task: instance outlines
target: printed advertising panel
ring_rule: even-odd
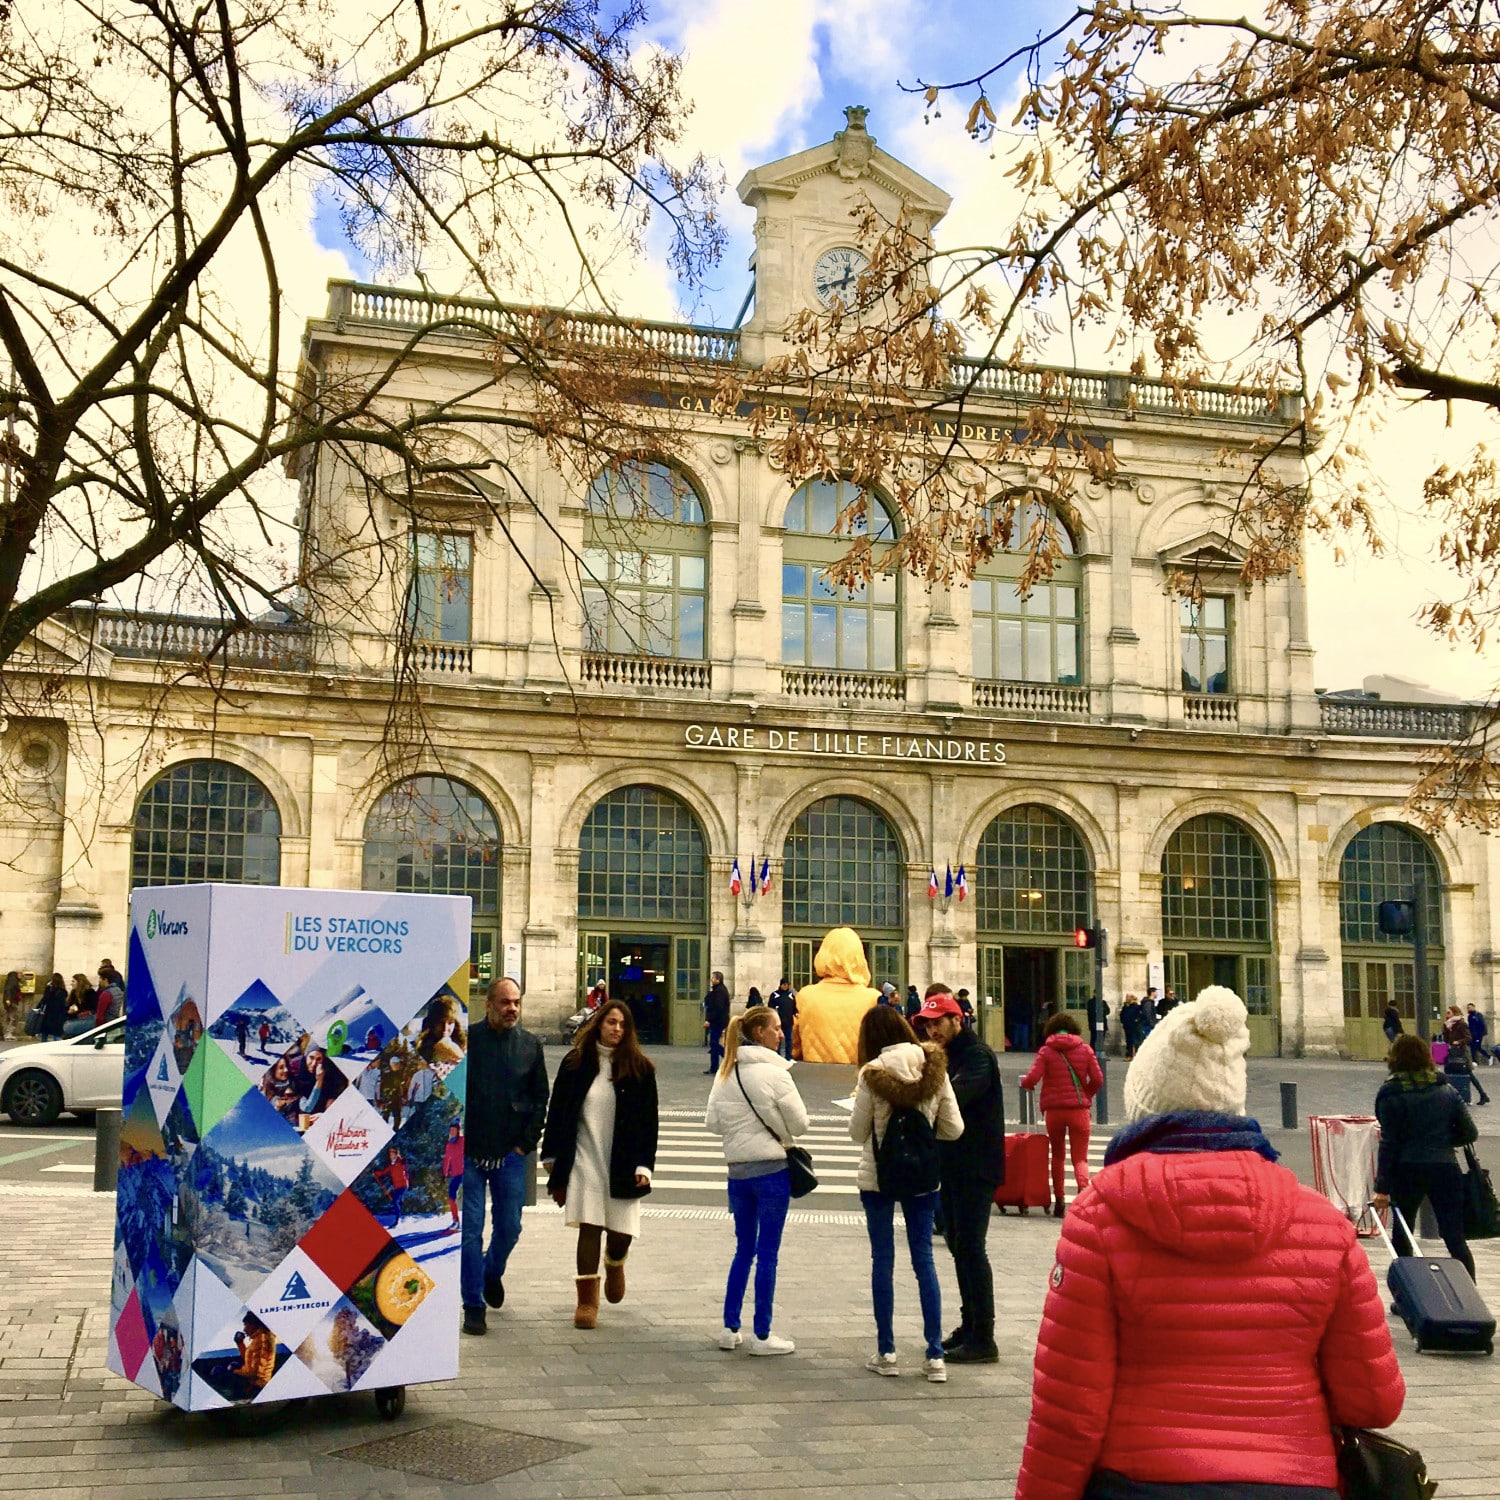
[[[108,1364],[117,1373],[186,1410],[452,1379],[458,1372],[458,1234],[442,1170],[445,1146],[462,1119],[470,936],[469,898],[198,884],[132,892],[127,982],[127,1037]]]

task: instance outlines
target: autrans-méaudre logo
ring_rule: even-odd
[[[158,937],[185,936],[189,934],[189,923],[184,919],[171,919],[162,910],[152,909],[148,912],[145,928],[147,940],[153,940]]]

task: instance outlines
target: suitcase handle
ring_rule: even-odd
[[[1372,1203],[1369,1208],[1372,1217],[1393,1261],[1399,1259],[1391,1236],[1381,1216]],[[1389,1205],[1391,1213],[1406,1235],[1409,1242],[1415,1251],[1417,1242],[1396,1204],[1392,1200]]]

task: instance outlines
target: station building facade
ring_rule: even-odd
[[[434,492],[419,510],[375,519],[410,532],[405,585],[431,749],[388,771],[390,643],[380,635],[269,623],[235,639],[220,691],[184,668],[214,639],[212,624],[176,616],[98,612],[49,625],[14,669],[49,684],[58,710],[10,719],[2,740],[14,793],[0,812],[0,962],[26,971],[83,970],[122,954],[132,886],[197,880],[462,893],[474,899],[472,979],[519,972],[533,1025],[557,1022],[597,978],[632,1001],[647,1037],[688,1045],[701,1040],[700,1000],[716,968],[737,995],[810,979],[818,939],[837,923],[861,932],[877,982],[967,985],[991,1041],[1030,1047],[1051,1009],[1087,1007],[1094,959],[1073,946],[1074,929],[1099,922],[1110,932],[1107,1003],[1157,980],[1185,996],[1214,981],[1246,998],[1257,1053],[1378,1055],[1386,1003],[1415,1019],[1413,948],[1377,930],[1375,904],[1423,885],[1435,993],[1494,1012],[1494,842],[1462,829],[1427,836],[1402,811],[1422,743],[1461,732],[1465,709],[1317,694],[1304,580],[1293,575],[1244,591],[1224,458],[1295,422],[1296,411],[1229,390],[1203,390],[1192,413],[1149,379],[1067,372],[1119,465],[1114,480],[1083,483],[1056,517],[1064,555],[1051,578],[1020,594],[1021,552],[999,552],[968,585],[945,589],[889,574],[850,594],[827,581],[845,487],[822,480],[793,489],[744,421],[689,396],[687,457],[603,472],[575,489],[537,457],[530,481],[542,512]],[[738,330],[644,325],[703,365],[705,390],[727,362],[762,363],[782,326],[849,257],[849,209],[859,193],[929,229],[949,206],[946,194],[874,146],[854,122],[832,142],[749,173],[739,192],[757,210],[755,314]],[[422,293],[336,283],[304,346],[308,369],[373,367],[414,329],[486,308]],[[485,339],[460,331],[435,337],[390,391],[397,403],[464,386],[500,403]],[[350,477],[313,454],[299,468],[309,533],[348,524]],[[980,371],[962,421],[1007,420],[1024,401],[1036,372],[998,366]],[[1205,581],[1200,603],[1177,598],[1168,578],[1189,567]],[[900,518],[876,496],[866,526],[894,537]],[[651,522],[624,534],[614,521],[644,498]],[[993,475],[997,491],[1033,485],[1020,470]],[[1299,458],[1273,457],[1295,484]]]

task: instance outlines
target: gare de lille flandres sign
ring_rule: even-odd
[[[993,765],[1006,764],[1004,743],[986,739],[900,734],[873,734],[836,731],[688,724],[683,737],[687,748],[851,759],[898,760]]]

